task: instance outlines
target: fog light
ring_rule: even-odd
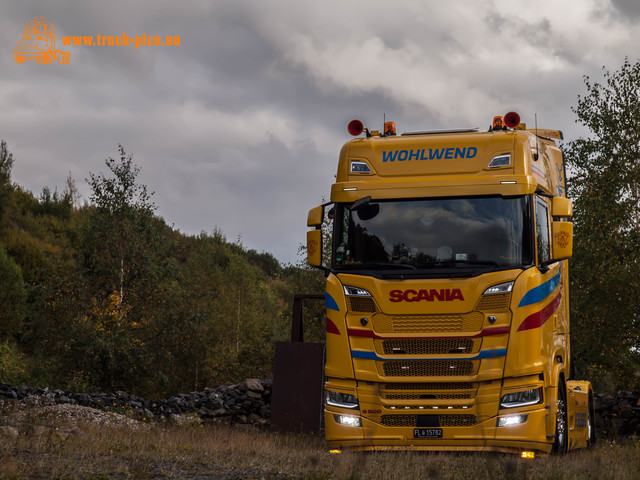
[[[517,425],[524,423],[527,419],[528,415],[525,414],[521,415],[515,415],[500,417],[498,420],[498,427],[505,427]]]
[[[341,425],[357,427],[362,427],[361,419],[358,417],[348,415],[344,415],[334,414],[334,420]]]
[[[347,408],[352,409],[358,408],[358,401],[355,395],[350,394],[326,390],[326,401],[327,405],[343,408]]]
[[[531,451],[525,451],[521,452],[521,458],[526,459],[534,459],[535,457],[535,453]]]

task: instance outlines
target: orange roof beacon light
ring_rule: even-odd
[[[347,128],[348,132],[353,136],[357,136],[361,134],[364,130],[364,126],[362,122],[359,120],[355,119],[351,121],[350,121]]]
[[[504,120],[502,116],[495,116],[493,120],[492,129],[493,130],[501,130],[506,129],[505,125],[504,124]]]
[[[520,123],[520,117],[518,113],[514,112],[508,112],[504,117],[504,121],[505,125],[509,128],[513,128],[517,127]]]
[[[385,122],[384,127],[384,132],[385,136],[394,136],[396,135],[396,131],[395,122],[389,121],[390,122]]]

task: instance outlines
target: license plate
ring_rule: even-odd
[[[415,428],[414,431],[414,438],[442,438],[443,434],[442,428]]]

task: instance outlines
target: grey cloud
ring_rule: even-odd
[[[628,17],[629,20],[637,19],[640,15],[640,3],[635,0],[611,0],[611,4],[617,12],[622,17]]]

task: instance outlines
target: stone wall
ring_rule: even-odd
[[[104,410],[131,414],[140,419],[151,420],[176,419],[185,414],[197,414],[202,421],[223,420],[232,423],[266,424],[270,415],[271,389],[271,380],[248,379],[237,385],[221,386],[215,389],[205,387],[203,391],[177,395],[166,399],[150,400],[118,391],[114,393],[74,393],[58,389],[19,387],[0,382],[0,399],[10,399],[38,404],[62,404],[69,403]]]

